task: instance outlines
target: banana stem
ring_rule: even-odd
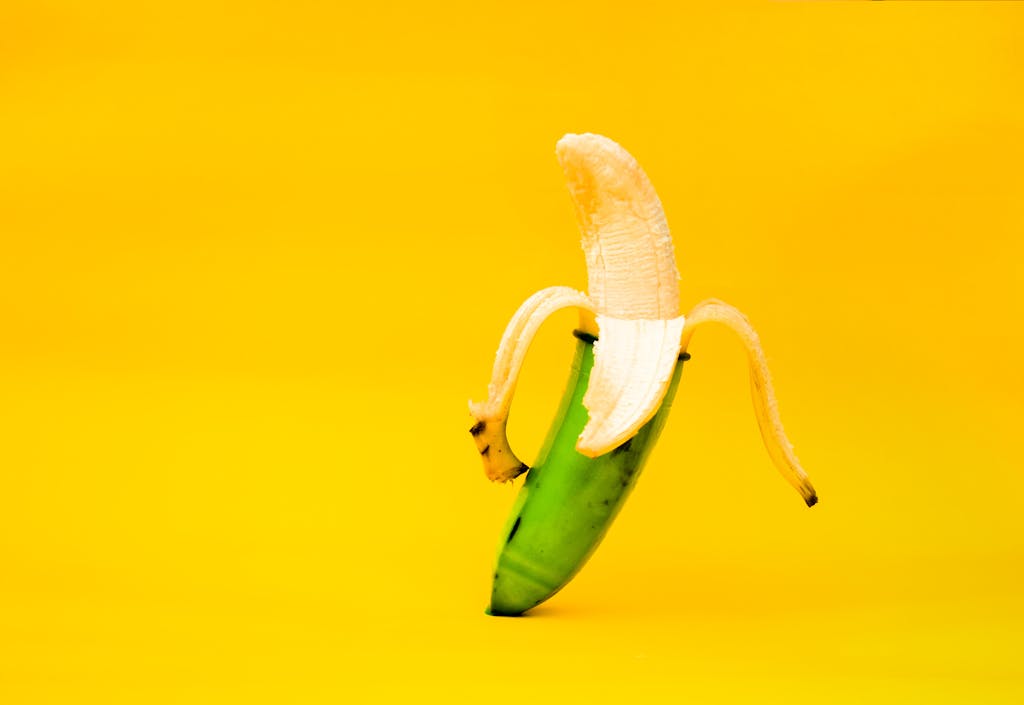
[[[747,351],[750,375],[751,395],[761,435],[769,455],[784,478],[800,493],[808,507],[814,506],[819,499],[806,473],[801,466],[786,435],[779,415],[777,402],[766,360],[758,335],[744,314],[730,305],[715,299],[708,299],[696,305],[686,317],[686,322],[682,333],[680,350],[685,352],[696,328],[705,323],[712,322],[724,324],[740,337]]]

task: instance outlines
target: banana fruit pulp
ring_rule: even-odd
[[[686,316],[680,315],[678,278],[673,243],[657,194],[644,171],[629,153],[606,136],[569,134],[559,140],[556,152],[566,177],[582,235],[582,245],[587,263],[589,295],[566,286],[550,286],[527,298],[508,323],[496,355],[486,401],[470,402],[469,409],[476,422],[470,430],[489,480],[505,483],[528,472],[502,536],[489,610],[493,615],[518,615],[549,598],[571,580],[597,546],[626,499],[666,419],[694,330],[708,322],[725,325],[738,335],[748,354],[751,395],[762,438],[772,461],[810,507],[818,501],[816,493],[784,433],[766,360],[758,335],[742,312],[714,298],[698,303]],[[577,351],[571,378],[549,436],[532,470],[512,452],[506,431],[511,402],[527,350],[542,323],[556,311],[571,306],[580,311]]]
[[[561,409],[536,465],[530,469],[505,528],[494,574],[491,601],[487,613],[498,616],[516,616],[547,600],[572,579],[597,547],[634,486],[667,418],[679,381],[683,361],[689,357],[684,352],[676,365],[669,388],[656,415],[631,438],[610,452],[596,458],[589,458],[575,450],[574,445],[588,418],[583,402],[594,360],[592,337],[577,333],[579,340]]]

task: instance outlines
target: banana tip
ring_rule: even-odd
[[[816,493],[812,493],[811,495],[805,498],[805,502],[808,508],[815,506],[818,502],[818,497]]]
[[[556,153],[560,158],[570,151],[579,152],[584,152],[602,147],[609,148],[613,147],[621,149],[614,141],[609,138],[602,135],[588,132],[582,133],[567,133],[560,138],[556,144]]]

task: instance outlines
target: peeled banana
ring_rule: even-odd
[[[761,433],[773,462],[811,507],[818,498],[784,434],[765,360],[756,333],[741,312],[718,300],[703,301],[683,317],[679,312],[679,287],[672,240],[657,193],[635,159],[611,139],[594,134],[568,134],[558,142],[556,152],[566,177],[580,227],[587,264],[589,295],[561,285],[537,292],[522,305],[510,321],[498,349],[485,402],[469,402],[475,422],[470,430],[490,480],[504,482],[528,472],[502,536],[488,612],[495,615],[519,615],[549,598],[570,581],[594,551],[630,492],[665,422],[695,327],[708,322],[723,323],[739,334],[748,351],[752,395]],[[508,443],[506,428],[511,401],[527,349],[541,324],[554,312],[570,306],[580,311],[577,346],[570,379],[555,421],[532,469],[515,455]]]

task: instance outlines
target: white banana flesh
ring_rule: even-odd
[[[563,169],[574,205],[587,264],[589,294],[601,314],[615,318],[660,320],[676,318],[679,314],[679,276],[675,261],[673,242],[660,201],[648,177],[632,155],[610,139],[594,134],[567,134],[557,143],[556,154]]]
[[[683,316],[667,320],[621,319],[600,315],[596,317],[600,335],[594,346],[595,363],[583,402],[589,413],[589,420],[578,440],[576,450],[589,457],[597,457],[627,441],[656,413],[669,386],[679,354],[681,336],[685,321]]]

